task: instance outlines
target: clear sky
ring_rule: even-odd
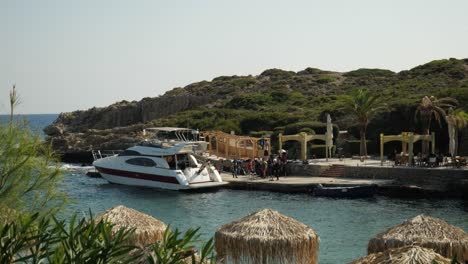
[[[137,100],[160,95],[173,88],[222,75],[257,75],[267,68],[278,68],[296,71],[309,67],[340,71],[347,71],[359,68],[384,68],[396,71],[405,70],[434,59],[451,58],[468,58],[468,0],[340,0],[315,1],[197,0],[188,1],[126,0],[0,0],[0,113],[8,112],[8,91],[15,82],[23,102],[18,109],[18,113],[56,113],[107,105],[122,100]]]

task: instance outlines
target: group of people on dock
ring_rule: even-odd
[[[243,160],[241,159],[234,159],[232,162],[232,173],[234,178],[238,178],[238,175],[248,175],[252,177],[257,176],[265,179],[265,178],[269,177],[270,181],[274,181],[275,176],[278,181],[280,176],[286,176],[287,152],[283,150],[277,155],[271,155],[267,158],[259,158]]]

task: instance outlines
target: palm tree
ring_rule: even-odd
[[[360,128],[360,156],[365,158],[367,155],[366,132],[367,127],[371,119],[380,111],[387,108],[387,105],[383,103],[379,96],[373,94],[368,90],[360,89],[353,93],[349,96],[345,97],[344,102],[344,106],[345,110],[349,111],[354,117]]]
[[[454,156],[456,156],[458,151],[458,133],[463,129],[468,126],[468,113],[467,113],[460,109],[457,109],[453,111],[450,108],[447,116],[445,117],[446,121],[449,126],[449,136],[452,136],[454,141]],[[453,135],[450,135],[450,127],[453,127]]]
[[[441,127],[441,118],[445,117],[446,115],[444,108],[448,108],[456,106],[459,103],[455,99],[448,97],[438,99],[433,96],[424,96],[419,104],[415,113],[415,119],[419,118],[422,124],[422,130],[423,134],[428,135],[430,134],[430,128],[433,115],[435,119],[438,123]],[[428,154],[429,146],[429,141],[422,141],[422,154]]]

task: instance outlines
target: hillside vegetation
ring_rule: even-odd
[[[414,113],[417,105],[423,96],[432,95],[439,97],[449,96],[457,99],[461,108],[468,112],[468,59],[445,59],[433,61],[399,73],[383,69],[363,69],[342,73],[310,68],[297,72],[274,69],[266,70],[257,76],[221,76],[212,80],[194,83],[182,88],[175,88],[156,98],[146,98],[139,102],[121,102],[106,108],[62,114],[53,126],[59,126],[62,134],[87,131],[87,129],[102,129],[144,123],[148,126],[178,126],[196,128],[203,130],[217,129],[227,132],[234,131],[239,134],[251,134],[258,135],[260,131],[278,132],[292,126],[304,125],[301,129],[311,132],[321,129],[317,122],[324,122],[328,112],[331,116],[333,121],[342,130],[349,130],[352,136],[357,138],[359,134],[352,119],[343,109],[343,98],[358,89],[365,88],[381,96],[389,107],[387,111],[380,113],[370,124],[367,132],[370,142],[370,152],[374,151],[379,133],[394,134],[404,131],[413,131],[420,132],[420,125],[414,119]],[[439,128],[436,122],[432,127],[442,139],[438,141],[438,145],[444,152],[446,147],[446,127]],[[158,107],[169,104],[170,100],[183,101],[178,108],[176,104],[171,105],[171,112],[161,113]],[[92,111],[94,116],[98,115],[102,119],[106,120],[105,124],[99,121],[87,122],[82,118]],[[72,125],[74,120],[80,120],[79,127]],[[150,115],[147,111],[159,113]],[[112,118],[106,117],[107,112]],[[59,136],[54,132],[53,137]]]
[[[390,109],[379,114],[369,125],[368,138],[375,143],[371,147],[375,153],[376,140],[381,132],[387,134],[396,134],[402,131],[413,131],[420,132],[420,126],[414,118],[415,109],[423,96],[432,95],[439,97],[449,96],[457,99],[461,108],[468,111],[468,60],[449,59],[433,61],[410,70],[397,73],[388,70],[374,69],[360,69],[345,73],[338,73],[309,68],[296,73],[277,69],[266,70],[257,77],[243,76],[219,77],[210,82],[203,82],[190,85],[181,90],[177,89],[168,92],[167,95],[177,91],[204,94],[223,94],[223,98],[211,104],[178,113],[152,122],[156,125],[186,126],[202,129],[215,129],[245,134],[257,131],[284,131],[284,127],[307,121],[325,121],[326,114],[330,113],[334,122],[343,130],[349,130],[353,136],[358,137],[358,132],[352,119],[343,109],[343,98],[355,90],[361,88],[369,89],[384,98]],[[446,136],[445,127],[439,128],[435,122],[433,128],[441,138]],[[439,140],[440,149],[445,148],[446,138]]]

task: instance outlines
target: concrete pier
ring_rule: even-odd
[[[265,190],[283,192],[294,192],[309,193],[320,184],[324,186],[336,187],[341,186],[368,185],[374,184],[380,187],[389,186],[393,186],[393,180],[354,179],[339,178],[325,177],[292,176],[281,177],[277,182],[276,178],[272,182],[268,178],[264,179],[257,177],[253,177],[241,175],[237,178],[233,178],[232,174],[226,173],[221,173],[224,182],[228,182],[227,188],[238,189]]]
[[[468,199],[468,168],[439,167],[435,168],[399,166],[395,166],[388,161],[381,166],[380,161],[370,159],[362,162],[354,159],[331,159],[327,162],[321,158],[307,163],[293,162],[287,164],[288,177],[281,177],[279,181],[271,181],[259,178],[251,179],[245,176],[240,176],[236,179],[229,173],[222,173],[223,180],[230,183],[225,187],[236,189],[263,190],[286,192],[310,192],[319,184],[330,186],[363,185],[376,184],[378,188],[378,194],[395,197],[422,198],[457,198]]]

